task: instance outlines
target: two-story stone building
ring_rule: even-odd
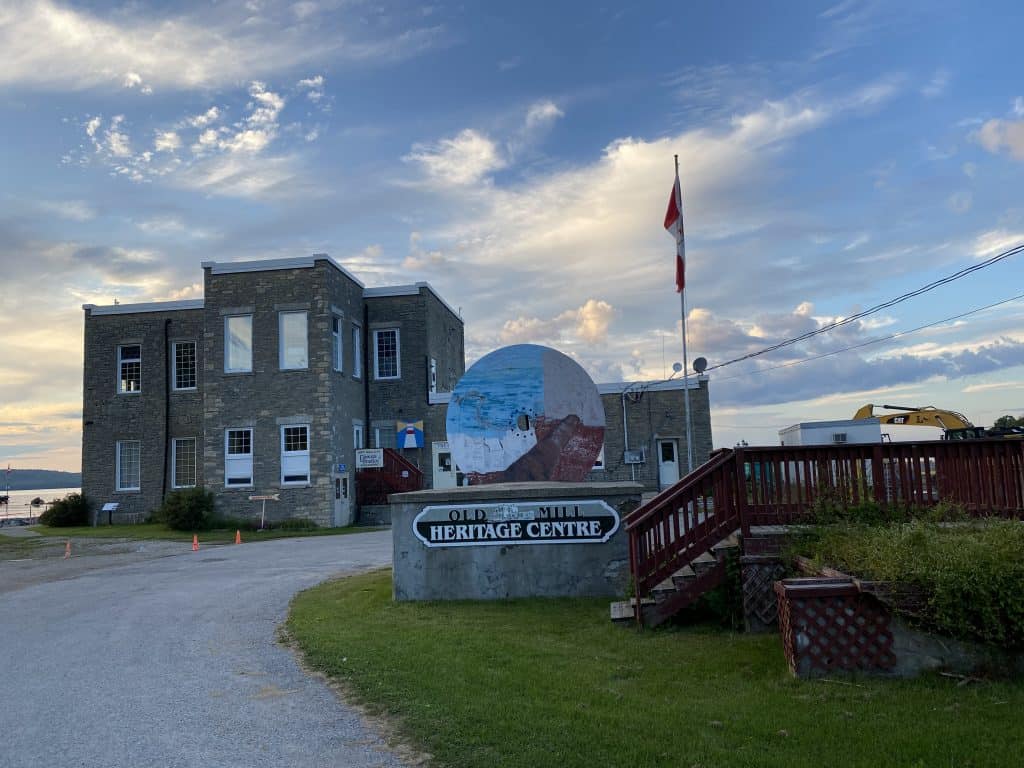
[[[346,525],[355,518],[354,468],[356,448],[395,447],[423,470],[427,486],[455,485],[459,478],[446,443],[445,420],[448,396],[465,370],[463,320],[427,283],[369,288],[329,257],[319,254],[310,257],[242,262],[204,262],[204,299],[129,305],[85,306],[82,492],[96,504],[117,502],[115,520],[143,520],[173,490],[197,486],[213,490],[220,514],[236,517],[258,516],[261,505],[249,496],[278,495],[281,501],[267,503],[267,518],[304,517],[325,525]],[[605,449],[591,480],[636,479],[652,491],[671,483],[686,471],[686,431],[681,380],[664,382],[598,385],[606,413]],[[690,379],[695,466],[705,461],[711,449],[707,379]],[[422,447],[408,446],[395,438],[400,426],[422,422]]]

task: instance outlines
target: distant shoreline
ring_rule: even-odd
[[[81,486],[81,474],[77,473],[51,470],[25,469],[12,469],[9,475],[0,466],[0,495],[6,493],[8,481],[10,492],[21,491],[46,490],[60,488],[76,488]]]

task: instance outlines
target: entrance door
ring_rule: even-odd
[[[658,440],[659,474],[659,485],[660,489],[664,489],[676,483],[680,479],[676,440]]]
[[[350,475],[348,471],[340,473],[335,473],[333,479],[333,491],[334,499],[333,518],[332,522],[335,527],[347,526],[353,522],[352,515],[351,484]]]
[[[455,468],[448,441],[433,441],[432,446],[432,478],[433,488],[453,488],[457,485]]]

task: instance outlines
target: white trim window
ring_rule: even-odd
[[[602,446],[598,455],[595,460],[594,466],[592,467],[592,471],[603,471],[605,468],[605,446],[602,442]]]
[[[171,472],[173,488],[189,488],[195,486],[197,477],[196,466],[196,438],[173,438],[172,443],[172,468]]]
[[[116,490],[121,491],[140,491],[141,483],[141,442],[136,440],[129,441],[117,441],[116,446]]]
[[[357,450],[365,448],[365,428],[363,423],[353,423],[353,449]]]
[[[225,317],[224,334],[225,341],[224,356],[224,372],[229,373],[252,372],[253,352],[253,315],[234,315]]]
[[[352,330],[353,369],[353,378],[361,378],[362,374],[362,327],[353,323]]]
[[[253,430],[249,428],[225,429],[225,487],[251,487],[253,483]]]
[[[279,368],[283,370],[300,369],[308,369],[308,337],[307,312],[302,311],[279,312]]]
[[[132,345],[122,345],[118,347],[118,394],[137,394],[141,392],[141,345],[136,344]]]
[[[401,374],[400,369],[400,334],[398,328],[376,330],[373,332],[374,346],[374,369],[375,379],[399,379]]]
[[[343,372],[343,319],[335,314],[332,318],[332,367],[334,371]]]
[[[429,383],[429,393],[437,393],[437,362],[435,358],[430,358]]]
[[[281,427],[281,485],[305,485],[310,482],[309,425],[286,425]]]
[[[174,391],[193,390],[197,389],[197,342],[173,342],[172,347],[172,387]]]

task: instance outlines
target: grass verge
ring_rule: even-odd
[[[853,678],[819,681],[799,681],[788,675],[777,635],[751,636],[702,627],[639,633],[609,624],[607,600],[523,600],[499,602],[392,603],[389,570],[330,582],[301,593],[293,602],[286,629],[310,665],[341,683],[370,713],[388,715],[400,736],[447,767],[591,768],[595,766],[838,767],[1006,766],[1018,762],[1024,685],[989,682],[958,686],[955,680],[934,676],[908,681]]]
[[[144,524],[102,526],[61,527],[33,526],[33,530],[44,536],[67,538],[81,537],[86,538],[121,538],[137,540],[157,540],[192,541],[193,532],[174,531],[161,524],[144,523]],[[312,530],[294,530],[272,529],[260,532],[256,531],[242,531],[242,539],[247,543],[285,538],[332,535],[344,535],[380,530],[380,528],[354,527],[343,528],[320,528]],[[198,532],[200,542],[208,544],[225,544],[234,542],[236,529],[216,529]]]

